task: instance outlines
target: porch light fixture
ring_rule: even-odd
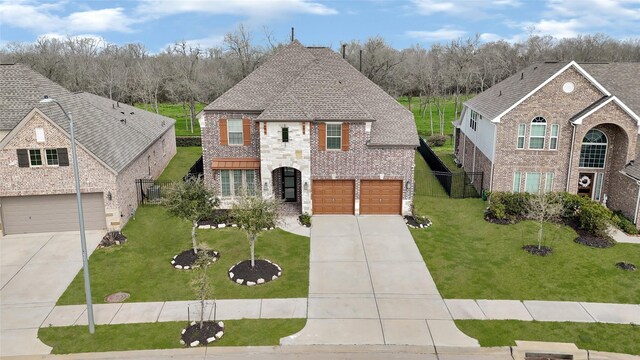
[[[87,253],[87,249],[84,222],[82,202],[80,190],[80,185],[78,165],[76,151],[76,147],[73,122],[71,114],[66,112],[65,110],[59,102],[45,95],[39,103],[53,103],[57,104],[69,121],[70,138],[72,153],[73,169],[75,180],[76,195],[77,203],[78,217],[80,232],[84,278],[84,282],[89,330],[92,335],[95,331],[95,327],[91,293],[89,273]]]
[[[405,186],[405,190],[407,191],[409,190],[411,185],[411,181],[406,181]]]
[[[109,191],[107,194],[107,200],[110,201],[112,200],[112,193]]]
[[[303,187],[304,191],[308,191],[309,186],[308,182],[305,181]]]
[[[269,188],[268,182],[266,181],[265,180],[263,187],[263,192],[266,192],[264,193],[268,192]]]

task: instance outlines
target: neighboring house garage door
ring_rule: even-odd
[[[313,214],[354,214],[355,184],[354,180],[313,180],[312,192],[313,210]]]
[[[2,217],[5,234],[35,233],[40,232],[75,231],[79,230],[76,200],[75,194],[64,194],[62,195],[52,195],[9,197],[2,198]],[[97,230],[106,228],[104,201],[102,193],[88,193],[82,195],[84,221],[86,230]]]
[[[361,180],[360,187],[360,214],[401,214],[402,206],[402,180]]]

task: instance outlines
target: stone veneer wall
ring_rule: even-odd
[[[414,187],[414,171],[415,149],[410,147],[384,148],[373,148],[366,145],[368,138],[364,123],[350,123],[349,132],[349,151],[334,150],[318,151],[318,128],[314,125],[311,132],[311,179],[355,179],[356,193],[356,213],[359,213],[360,185],[359,179],[376,179],[403,180],[403,203],[402,210],[404,214],[410,213]]]

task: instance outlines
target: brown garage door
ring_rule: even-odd
[[[354,180],[313,180],[312,192],[313,210],[313,214],[354,214],[355,184]]]
[[[9,197],[1,198],[1,204],[3,225],[6,234],[34,233],[41,232],[74,231],[79,229],[75,194],[65,194],[61,195],[52,195]],[[86,230],[97,230],[106,228],[105,211],[102,193],[82,194],[84,221]]]
[[[360,189],[360,214],[401,214],[402,204],[402,180],[361,180]]]

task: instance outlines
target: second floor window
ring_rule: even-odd
[[[282,130],[282,142],[289,142],[289,128],[287,127],[283,127]]]
[[[525,140],[526,124],[520,124],[518,128],[517,147],[517,149],[524,149],[525,145]]]
[[[342,124],[327,124],[326,130],[327,134],[327,149],[335,149],[339,150],[342,146],[342,141],[341,137],[342,133]]]
[[[471,109],[470,118],[470,128],[475,131],[477,131],[477,122],[482,119],[482,116],[478,113],[472,110]]]
[[[228,131],[228,143],[231,145],[243,145],[243,124],[241,119],[231,119],[227,121]]]
[[[31,149],[30,148],[29,153],[30,166],[34,167],[35,166],[42,166],[42,162],[41,151],[40,149]]]
[[[545,145],[546,124],[546,120],[542,117],[537,117],[532,120],[530,132],[529,143],[529,149],[544,149]]]
[[[59,165],[58,153],[57,149],[45,149],[47,164],[49,166],[55,166]]]

